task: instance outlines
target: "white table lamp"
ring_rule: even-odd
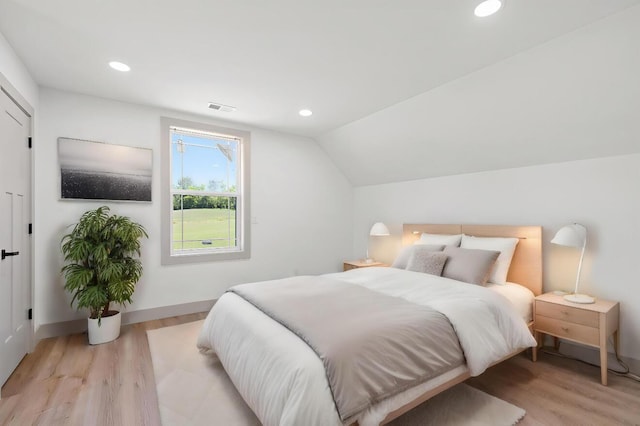
[[[587,229],[582,225],[576,223],[565,226],[559,230],[551,241],[554,244],[582,249],[577,271],[575,290],[573,294],[564,295],[564,299],[570,302],[585,304],[590,304],[595,302],[595,298],[587,295],[578,293],[579,283],[582,265],[587,239]]]
[[[369,236],[389,236],[390,232],[385,224],[381,222],[377,222],[371,227]],[[367,250],[365,262],[368,263],[373,263],[373,259],[369,258],[369,244],[367,244]]]

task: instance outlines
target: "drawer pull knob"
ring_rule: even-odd
[[[569,328],[564,326],[562,326],[561,329],[566,332],[570,331],[569,330]]]

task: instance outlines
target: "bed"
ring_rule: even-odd
[[[266,425],[341,425],[345,424],[374,425],[387,423],[442,391],[535,344],[531,334],[522,332],[530,318],[531,302],[527,302],[527,291],[532,297],[541,293],[541,227],[407,224],[403,228],[403,244],[412,244],[421,233],[448,234],[460,233],[482,237],[515,237],[519,240],[508,274],[508,281],[517,284],[482,287],[424,274],[392,268],[367,268],[323,276],[328,280],[339,281],[396,298],[410,300],[412,304],[433,307],[446,315],[456,332],[464,353],[464,362],[412,386],[379,400],[362,410],[345,418],[337,407],[325,367],[317,352],[290,329],[270,317],[236,293],[228,292],[220,298],[207,317],[198,341],[201,350],[215,352],[235,386],[259,419]],[[470,321],[469,312],[475,309],[479,310]],[[518,309],[507,299],[520,301]],[[440,294],[440,301],[434,302],[432,294]],[[269,288],[267,281],[262,288]]]

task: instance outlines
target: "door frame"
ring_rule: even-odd
[[[35,336],[35,323],[36,325],[35,317],[36,315],[34,307],[35,295],[34,277],[35,279],[34,240],[33,233],[29,240],[30,266],[29,264],[30,274],[30,306],[32,310],[32,318],[28,327],[27,340],[27,353],[32,353],[36,345]],[[34,115],[34,109],[31,105],[9,81],[0,71],[0,90],[12,99],[30,118],[30,126],[29,133],[33,139],[35,124]],[[30,160],[30,223],[33,223],[35,208],[35,179],[34,158],[33,151],[31,151]]]

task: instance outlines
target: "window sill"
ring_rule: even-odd
[[[193,252],[180,254],[163,254],[161,264],[166,265],[187,264],[192,263],[211,262],[235,260],[243,260],[250,259],[250,250],[238,250],[236,251],[196,253]]]

